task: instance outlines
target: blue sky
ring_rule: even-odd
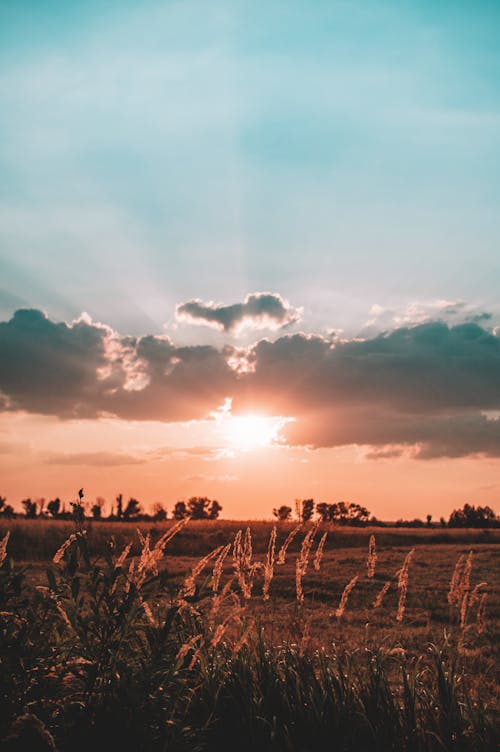
[[[274,290],[304,309],[302,327],[316,332],[339,327],[353,335],[362,330],[373,304],[400,310],[415,302],[459,299],[491,311],[497,306],[499,269],[500,7],[496,2],[144,2],[0,2],[0,248],[2,271],[0,311],[4,316],[23,304],[40,308],[65,321],[85,310],[124,333],[160,332],[180,302],[194,298],[232,303],[257,290]]]
[[[500,5],[496,2],[335,2],[214,0],[210,2],[0,1],[0,492],[12,498],[74,494],[74,487],[112,498],[119,488],[149,502],[207,493],[221,499],[229,516],[267,516],[277,500],[289,503],[295,496],[360,500],[382,516],[445,514],[466,500],[493,504],[498,500],[500,443],[500,213]]]

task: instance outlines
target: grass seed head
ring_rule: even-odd
[[[6,558],[7,554],[7,546],[10,536],[10,531],[7,531],[6,533],[0,542],[0,566],[2,565]]]
[[[323,558],[324,548],[328,534],[326,531],[321,537],[316,550],[314,558],[313,564],[315,571],[319,571],[320,569],[322,558]]]
[[[368,555],[367,562],[367,574],[368,578],[373,578],[375,574],[375,570],[377,558],[375,536],[371,534],[369,541]]]
[[[284,565],[286,562],[286,554],[289,547],[292,542],[298,533],[302,528],[301,523],[291,530],[285,541],[280,549],[278,553],[277,562],[275,562],[279,565]]]
[[[339,605],[335,612],[336,619],[339,619],[343,617],[346,608],[348,599],[351,592],[354,588],[359,578],[359,575],[355,575],[346,586],[343,591]]]

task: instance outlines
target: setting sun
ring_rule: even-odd
[[[222,431],[224,439],[230,449],[242,451],[249,451],[270,446],[272,444],[280,440],[279,432],[286,419],[252,414],[246,414],[242,415],[228,415],[223,424]]]

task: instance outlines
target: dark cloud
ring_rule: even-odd
[[[320,409],[349,405],[400,411],[405,413],[462,409],[497,409],[500,405],[500,338],[473,323],[449,327],[445,323],[437,322],[402,328],[367,340],[329,343],[320,337],[297,335],[279,338],[276,342],[260,341],[248,355],[253,369],[252,391],[275,397],[283,410],[299,407],[303,410]]]
[[[34,412],[65,415],[67,411],[93,415],[93,407],[99,388],[96,373],[99,368],[106,365],[105,339],[107,328],[89,324],[82,320],[71,325],[51,322],[41,311],[30,309],[19,309],[10,321],[0,323],[0,389],[7,397],[12,408],[19,408]]]
[[[261,409],[269,414],[296,417],[284,430],[290,444],[324,447],[352,444],[369,445],[375,453],[397,445],[414,447],[414,454],[423,459],[481,454],[500,457],[500,421],[485,416],[500,410],[500,336],[473,322],[452,326],[437,321],[399,329],[367,339],[346,341],[302,334],[283,336],[273,342],[263,339],[247,350],[226,347],[220,350],[210,346],[178,347],[167,336],[121,337],[107,327],[84,318],[71,324],[53,323],[39,311],[22,310],[0,325],[0,409],[27,411],[69,417],[91,418],[106,414],[126,419],[174,421],[206,418],[230,396],[234,411]]]
[[[108,414],[130,419],[175,421],[206,417],[232,390],[236,376],[221,352],[209,346],[176,347],[165,337],[120,338],[107,327],[83,319],[71,324],[54,323],[38,310],[18,310],[9,322],[0,323],[0,395],[0,408],[54,415],[64,418],[90,418]]]
[[[223,305],[211,303],[205,304],[199,300],[193,300],[177,306],[176,317],[180,320],[185,320],[195,324],[203,324],[211,326],[225,332],[233,332],[246,326],[254,329],[265,328],[278,329],[289,325],[300,320],[300,311],[291,307],[280,295],[266,292],[261,292],[248,295],[243,303],[238,303],[230,305]]]
[[[371,446],[372,450],[367,456],[371,459],[381,459],[399,456],[404,453],[404,447],[412,447],[412,457],[420,459],[432,459],[440,457],[461,457],[471,455],[479,455],[491,457],[500,457],[500,420],[489,419],[484,415],[472,412],[447,415],[438,415],[430,413],[412,414],[354,408],[341,408],[303,414],[295,423],[286,426],[285,433],[288,442],[297,445],[307,445],[317,448],[354,444]]]

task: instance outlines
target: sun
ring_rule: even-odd
[[[289,423],[295,421],[294,417],[271,416],[254,412],[232,414],[232,398],[227,397],[222,404],[209,415],[215,421],[215,433],[224,448],[231,456],[238,452],[246,452],[274,446],[286,446],[286,440],[281,434],[282,429]]]
[[[255,414],[244,414],[240,415],[228,415],[224,422],[222,429],[224,439],[228,447],[235,450],[244,451],[249,451],[258,449],[268,447],[275,443],[280,441],[279,432],[284,422],[282,418],[271,417]]]

